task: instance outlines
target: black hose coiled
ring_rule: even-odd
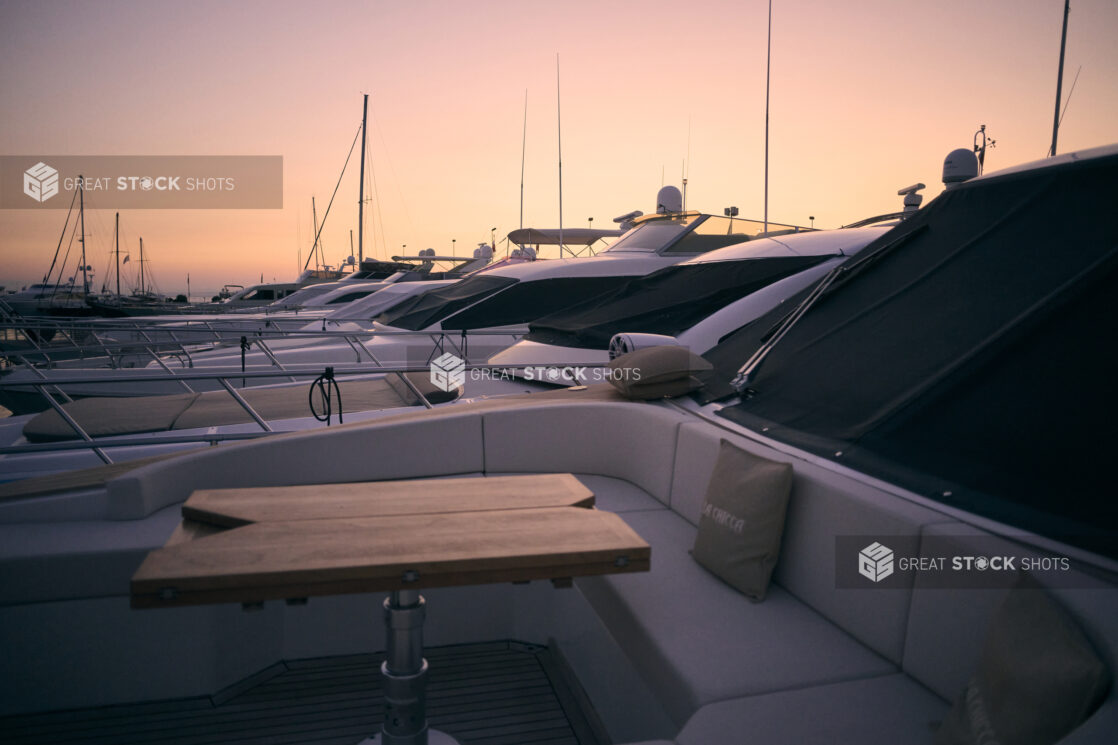
[[[334,367],[326,367],[324,373],[313,381],[308,393],[308,402],[313,416],[319,421],[326,422],[330,427],[332,414],[332,396],[336,396],[339,423],[343,423],[343,410],[340,389],[334,375]],[[315,406],[315,393],[317,389],[322,403],[322,414],[319,413]]]
[[[251,348],[251,343],[246,336],[242,336],[240,340],[241,360],[241,370],[243,374],[246,369],[246,352]],[[246,383],[245,378],[242,378],[242,388],[246,388]]]

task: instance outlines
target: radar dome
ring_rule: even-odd
[[[659,190],[656,200],[657,204],[656,213],[669,213],[682,211],[682,193],[677,187],[671,186],[665,186]]]
[[[976,154],[969,149],[961,148],[949,153],[944,162],[942,179],[947,189],[951,189],[964,182],[976,177],[978,173],[978,162]]]

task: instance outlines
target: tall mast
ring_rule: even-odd
[[[79,213],[81,225],[82,263],[83,289],[83,294],[88,296],[89,290],[86,259],[86,248],[84,222],[84,176],[79,175]]]
[[[366,134],[368,94],[364,94],[363,101],[362,136],[360,171],[359,198],[358,250],[358,257],[359,263],[363,258],[363,209],[365,201],[364,196],[364,175],[366,155]]]
[[[315,235],[316,237],[314,245],[312,247],[312,254],[314,254],[316,263],[316,270],[319,269],[319,255],[320,252],[318,238],[319,230],[316,213],[315,199],[312,195],[312,220],[314,225]]]
[[[772,0],[769,0],[768,9],[768,29],[766,75],[765,129],[765,154],[764,177],[764,233],[768,228],[768,195],[769,173],[769,101],[771,57],[771,34]]]
[[[1070,0],[1065,0],[1058,69],[1058,73],[1056,95],[1052,139],[1049,156],[1056,155],[1059,122],[1060,116],[1060,107],[1062,95],[1062,83],[1066,43],[1066,38],[1069,12],[1070,8]]]
[[[563,257],[563,244],[562,175],[561,140],[561,104],[559,54],[557,53],[556,57],[557,89],[557,125],[558,147],[558,176],[559,198],[559,232],[558,236],[560,253],[560,258]]]
[[[116,295],[119,303],[121,297],[120,292],[120,263],[119,240],[119,212],[117,212],[115,216],[115,233],[116,273]]]
[[[140,277],[140,293],[142,297],[145,293],[144,278],[144,270],[143,241],[141,236],[139,239],[140,261],[139,271]]]
[[[524,184],[525,165],[526,155],[526,126],[528,89],[525,90],[523,125],[522,146],[522,165],[520,187],[520,213],[519,228],[523,229]]]

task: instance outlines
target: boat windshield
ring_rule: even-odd
[[[763,222],[735,217],[707,215],[693,212],[653,215],[639,218],[635,226],[603,253],[636,252],[649,252],[673,254],[698,254],[751,240],[764,234],[800,232],[807,229],[796,226],[769,222],[767,233]]]
[[[684,235],[704,216],[697,212],[646,216],[637,220],[637,224],[602,253],[638,252],[651,253],[658,252]]]
[[[536,319],[556,312],[570,305],[614,290],[630,280],[630,276],[607,275],[584,277],[553,277],[519,283],[447,318],[441,323],[444,329],[474,329],[530,323]]]
[[[451,314],[509,286],[516,283],[517,279],[490,275],[480,275],[467,278],[448,286],[438,287],[418,295],[407,298],[383,312],[375,319],[378,323],[409,330],[418,330],[426,328]]]

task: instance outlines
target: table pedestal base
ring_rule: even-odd
[[[461,745],[458,741],[448,734],[437,730],[427,730],[425,742],[429,745]],[[358,745],[389,745],[382,738],[381,733],[373,737],[365,739]]]
[[[380,733],[363,741],[360,745],[458,745],[457,741],[446,733],[428,729],[426,715],[426,688],[428,664],[422,655],[423,646],[422,629],[425,618],[425,600],[417,590],[404,590],[393,592],[384,602],[384,620],[386,628],[386,658],[381,667],[385,703],[384,722]]]

